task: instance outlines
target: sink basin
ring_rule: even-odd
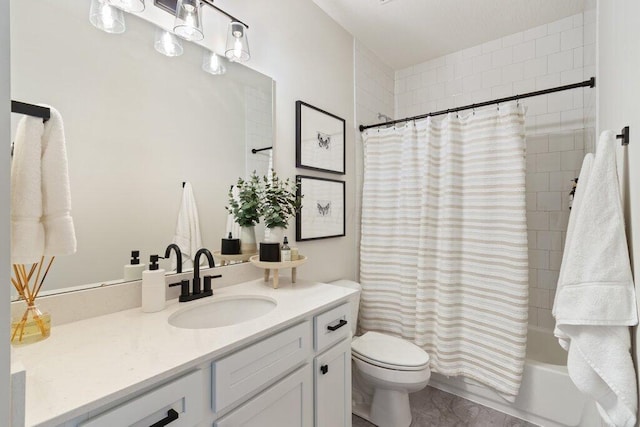
[[[220,297],[206,303],[181,309],[171,315],[168,320],[169,324],[179,328],[192,329],[202,329],[215,328],[234,325],[255,319],[264,315],[275,309],[277,305],[276,301],[268,297],[245,295]]]

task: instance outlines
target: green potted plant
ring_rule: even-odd
[[[255,233],[255,225],[259,223],[261,214],[261,200],[263,191],[260,179],[255,172],[246,180],[239,177],[235,188],[231,187],[228,194],[229,200],[229,206],[225,207],[233,216],[235,221],[241,228],[241,253],[246,254],[257,253],[257,247]]]
[[[287,228],[289,219],[301,209],[301,197],[297,195],[298,186],[295,182],[289,179],[283,180],[278,177],[275,171],[272,171],[270,178],[266,176],[263,179],[263,183],[262,206],[261,211],[265,226],[267,230],[265,238],[269,242],[282,242],[284,230]]]

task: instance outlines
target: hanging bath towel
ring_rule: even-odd
[[[14,151],[11,168],[11,264],[28,264],[40,262],[42,256],[70,255],[76,252],[76,240],[74,224],[71,215],[71,201],[67,158],[63,123],[60,112],[49,106],[51,117],[45,124],[41,118],[25,116],[19,122],[16,134]]]
[[[179,246],[182,253],[183,265],[184,268],[193,268],[193,258],[198,250],[202,248],[202,244],[198,213],[194,196],[190,182],[186,182],[184,185],[181,206],[178,216],[175,235],[174,236],[173,242]],[[173,264],[172,269],[177,268]]]
[[[361,323],[363,329],[388,333],[407,339],[424,348],[430,354],[432,370],[448,376],[465,376],[489,385],[511,402],[519,391],[525,356],[528,306],[528,258],[525,202],[524,111],[516,105],[505,105],[461,118],[455,115],[408,124],[404,127],[373,130],[364,133],[365,153],[362,218],[361,261],[362,302]]]
[[[637,403],[636,376],[630,352],[630,327],[638,323],[635,292],[629,258],[616,167],[616,151],[617,143],[613,131],[602,132],[592,163],[589,157],[584,162],[570,219],[563,258],[553,311],[556,321],[555,335],[559,338],[560,343],[568,352],[568,369],[570,377],[580,390],[594,399],[601,415],[608,425],[623,427],[632,427],[636,425]]]

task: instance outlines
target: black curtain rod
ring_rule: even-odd
[[[255,154],[259,152],[264,151],[270,150],[272,149],[271,145],[270,147],[266,147],[258,149],[255,149],[255,148],[250,151],[254,154]]]
[[[459,107],[450,109],[433,112],[416,116],[370,125],[360,125],[359,128],[361,132],[367,129],[390,125],[403,122],[407,122],[425,118],[432,116],[436,116],[454,112],[472,109],[511,101],[557,92],[583,87],[595,87],[595,77],[593,77],[588,80],[581,82],[533,92],[498,99]]]
[[[12,100],[11,103],[11,111],[14,113],[29,115],[30,116],[42,118],[45,122],[50,119],[50,110],[49,108],[26,103],[18,101]]]

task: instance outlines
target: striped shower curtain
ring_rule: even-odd
[[[371,129],[363,133],[365,158],[362,210],[361,281],[363,287],[360,323],[363,330],[384,332],[410,340],[430,353],[432,370],[448,376],[466,376],[492,387],[508,400],[513,401],[518,392],[524,364],[528,306],[528,263],[525,206],[525,168],[524,113],[521,107],[511,104],[474,113],[465,118],[450,114],[444,118],[431,118],[399,128]]]

